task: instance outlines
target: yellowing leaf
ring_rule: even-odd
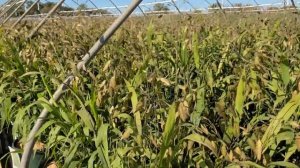
[[[243,113],[243,108],[244,102],[246,98],[245,91],[246,83],[244,77],[245,79],[245,70],[243,70],[242,75],[241,75],[237,89],[236,97],[235,102],[235,108],[238,114],[239,120],[242,117]]]
[[[91,130],[93,130],[94,126],[94,122],[92,117],[88,111],[85,110],[87,109],[82,109],[75,112],[80,116],[80,117],[85,125]]]
[[[227,166],[228,168],[234,166],[238,166],[240,168],[241,166],[244,167],[249,167],[253,168],[251,167],[256,168],[266,168],[254,162],[250,161],[238,161],[240,162],[236,162],[231,164]]]
[[[112,94],[116,89],[116,79],[115,75],[110,79],[109,88],[109,92]]]
[[[183,139],[187,139],[198,143],[205,146],[212,151],[212,153],[216,156],[218,156],[217,149],[215,144],[214,141],[212,141],[201,135],[197,134],[192,134],[188,136]]]
[[[206,77],[207,85],[212,89],[214,85],[214,80],[212,72],[211,68],[210,70],[209,68],[206,72]]]
[[[157,78],[157,80],[162,82],[163,84],[163,85],[167,86],[171,86],[171,83],[168,79],[164,78]]]
[[[221,151],[221,153],[223,157],[227,156],[227,152],[226,145],[224,144],[222,144]]]
[[[135,91],[134,87],[126,80],[125,81],[128,91],[131,93],[131,100],[133,112],[136,112],[137,107],[138,103],[138,96],[136,92]]]
[[[268,167],[274,167],[272,166],[278,167],[293,168],[299,168],[299,166],[298,166],[293,163],[282,161],[276,161],[278,162],[273,162],[268,165]]]
[[[229,160],[232,161],[233,161],[233,157],[234,159],[233,155],[233,151],[231,149],[228,155]]]
[[[109,62],[108,60],[104,66],[103,70],[102,71],[104,72],[108,69],[111,64],[111,60],[109,60]]]
[[[205,88],[204,86],[200,84],[200,81],[196,81],[199,83],[198,86],[196,98],[196,107],[195,111],[193,111],[191,115],[191,119],[192,123],[196,126],[198,126],[200,122],[201,116],[205,108]]]
[[[201,68],[200,67],[200,58],[199,51],[198,47],[199,47],[198,37],[196,33],[194,33],[193,36],[193,50],[194,62],[197,69]]]
[[[129,137],[133,132],[133,130],[132,129],[128,127],[124,133],[122,135],[121,140],[129,138]]]
[[[138,141],[141,146],[142,141],[141,143],[142,128],[141,115],[139,111],[136,111],[134,114],[135,121],[138,133],[139,136],[137,140],[138,140]]]
[[[255,152],[257,160],[260,161],[261,160],[262,152],[262,144],[261,140],[258,140],[256,143],[256,148]]]
[[[282,124],[282,123],[287,122],[290,118],[295,112],[298,107],[299,107],[300,103],[300,94],[298,94],[289,101],[286,104],[278,113],[276,117],[272,119],[270,123],[261,140],[263,145],[264,149],[270,146],[270,143],[273,141],[270,141],[270,138],[274,138],[274,135],[277,135],[281,128]]]
[[[279,70],[281,79],[283,82],[285,86],[287,86],[290,80],[290,76],[289,71],[290,70],[289,66],[284,63],[281,63],[280,66]]]

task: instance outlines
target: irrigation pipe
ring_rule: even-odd
[[[114,22],[106,31],[97,41],[83,58],[82,61],[78,63],[77,68],[80,71],[85,69],[85,68],[92,60],[96,55],[99,50],[103,47],[110,38],[126,20],[142,1],[143,0],[132,0],[132,2],[123,14],[118,17]],[[27,168],[29,164],[33,149],[32,149],[34,145],[36,140],[35,136],[46,120],[47,117],[49,112],[46,108],[44,108],[37,120],[34,126],[30,132],[26,143],[24,148],[24,152],[22,156],[20,167],[23,168]],[[65,80],[63,84],[60,85],[54,94],[52,99],[48,102],[52,105],[59,100],[62,96],[62,95],[67,89],[70,84],[74,78],[73,74]]]

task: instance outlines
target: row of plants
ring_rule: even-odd
[[[38,141],[45,145],[46,163],[54,161],[58,167],[281,167],[300,167],[300,122],[299,118],[300,94],[299,72],[300,46],[300,32],[298,16],[288,13],[284,15],[215,15],[206,17],[202,16],[164,16],[160,18],[132,18],[117,32],[84,72],[76,72],[76,65],[100,34],[103,33],[112,20],[110,19],[98,21],[93,20],[52,20],[43,28],[35,39],[28,41],[24,38],[31,27],[31,23],[15,31],[2,29],[0,40],[0,132],[11,125],[13,138],[18,140],[21,149],[27,136],[43,107],[51,111],[46,123],[37,134]],[[77,76],[62,99],[52,107],[48,101],[59,84],[71,73]]]

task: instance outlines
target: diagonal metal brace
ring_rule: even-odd
[[[55,11],[63,4],[65,0],[60,0],[48,13],[43,19],[31,32],[27,38],[27,39],[31,39],[37,32],[45,23],[50,16],[52,16]]]
[[[19,17],[17,21],[10,27],[13,28],[21,21],[23,20],[21,19],[24,19],[27,14],[34,8],[34,6],[38,4],[40,0],[36,0],[23,14],[23,15]]]
[[[17,6],[13,12],[8,16],[7,17],[1,24],[2,25],[6,23],[20,8],[28,1],[26,0],[23,1],[23,2],[18,5],[20,6]]]

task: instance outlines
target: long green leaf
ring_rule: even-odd
[[[265,167],[258,164],[254,162],[250,161],[241,161],[239,162],[233,163],[227,166],[226,168],[228,168],[234,166],[238,166],[241,167],[239,166],[248,167],[249,166],[255,168],[265,168]]]
[[[275,167],[279,167],[277,166],[288,168],[298,168],[300,167],[292,163],[283,161],[276,161],[278,162],[273,162],[268,165],[268,167],[274,166]]]
[[[107,134],[108,128],[108,124],[103,124],[98,130],[97,135],[95,140],[95,144],[97,148],[98,154],[99,157],[102,163],[102,166],[105,168],[109,168],[110,166],[109,154],[108,145],[108,139]]]
[[[199,48],[198,35],[195,33],[194,32],[193,39],[193,50],[194,62],[197,69],[201,68],[200,67],[200,59],[199,50],[198,46]]]
[[[283,123],[289,120],[291,116],[295,113],[300,104],[300,94],[299,94],[295,96],[279,111],[279,112],[277,115],[271,122],[267,129],[262,138],[262,143],[264,148],[266,149],[272,141],[270,141],[270,138],[273,137],[274,139],[274,135],[277,135],[281,128],[282,124]]]
[[[126,80],[125,81],[128,91],[131,93],[131,100],[133,112],[136,112],[136,110],[138,102],[138,96],[136,92],[135,91],[134,87]]]
[[[245,70],[243,70],[242,74],[239,81],[236,94],[235,104],[235,108],[238,114],[239,120],[242,117],[243,113],[243,108],[244,102],[246,98],[245,91],[246,83],[244,77],[245,79]]]
[[[200,81],[198,85],[197,93],[196,97],[197,97],[196,103],[196,107],[195,111],[191,114],[191,119],[192,123],[196,126],[198,126],[200,122],[201,116],[205,108],[205,87],[204,85],[200,85]]]
[[[171,142],[170,142],[172,137],[174,136],[174,132],[173,131],[175,126],[176,118],[176,104],[174,103],[170,106],[169,110],[166,123],[164,128],[163,137],[163,142],[160,150],[159,157],[159,165],[162,166],[162,163],[165,153],[169,146]]]

